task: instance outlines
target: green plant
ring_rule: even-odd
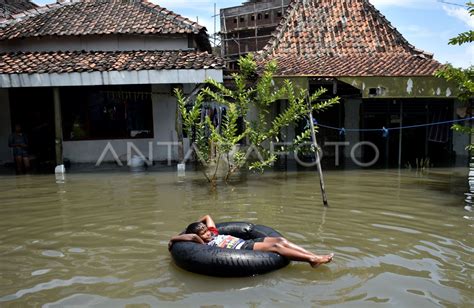
[[[304,89],[296,89],[291,81],[285,80],[281,86],[275,86],[274,74],[278,71],[276,62],[269,62],[259,76],[257,76],[258,65],[251,54],[239,59],[240,72],[232,75],[233,81],[233,87],[227,87],[217,81],[211,80],[207,81],[208,86],[201,91],[191,109],[187,111],[186,102],[181,92],[177,89],[176,94],[184,126],[189,136],[195,135],[194,142],[199,162],[203,165],[206,179],[215,185],[221,169],[223,173],[223,179],[227,182],[232,175],[239,170],[244,169],[262,172],[276,161],[277,157],[270,149],[270,143],[280,141],[283,129],[305,118],[311,112],[324,110],[338,102],[339,98],[334,98],[324,101],[318,99],[326,90],[320,89],[311,95]],[[216,102],[227,107],[227,115],[223,120],[222,126],[219,131],[207,116],[201,120],[201,110],[204,99]],[[271,112],[274,105],[283,98],[287,100],[286,108],[272,119]],[[290,146],[296,144],[304,142],[311,136],[309,130],[294,138]],[[244,131],[238,131],[238,122],[240,118],[244,122]]]

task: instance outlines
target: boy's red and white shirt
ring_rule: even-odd
[[[221,248],[236,249],[240,249],[244,243],[245,241],[242,239],[229,235],[219,235],[217,228],[213,227],[208,227],[208,229],[213,235],[212,240],[206,245],[219,247]]]

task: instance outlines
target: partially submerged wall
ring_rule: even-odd
[[[10,108],[9,95],[8,89],[0,89],[0,163],[11,162],[13,161],[11,149],[8,146],[8,139],[11,132]]]
[[[64,157],[75,163],[97,163],[99,160],[103,162],[115,162],[117,157],[126,166],[129,152],[131,152],[131,156],[143,154],[147,158],[152,157],[153,161],[171,162],[178,160],[178,140],[175,127],[177,102],[175,97],[171,95],[171,85],[152,85],[152,102],[153,124],[154,137],[145,139],[96,140],[76,141],[64,141]],[[192,85],[186,85],[183,90],[186,94],[192,91]],[[184,146],[186,152],[188,147]],[[185,145],[188,143],[185,139]]]

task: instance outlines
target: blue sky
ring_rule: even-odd
[[[387,18],[402,34],[411,44],[418,48],[434,54],[435,59],[443,63],[449,62],[456,66],[467,67],[474,64],[474,44],[459,46],[448,45],[449,39],[460,33],[474,28],[474,18],[469,16],[468,12],[463,6],[468,0],[445,0],[451,4],[436,0],[370,0]],[[239,5],[245,0],[153,0],[153,2],[193,20],[199,19],[199,23],[206,26],[211,35],[214,31],[214,23],[212,15],[214,14],[214,3],[216,3],[218,13],[220,8]],[[48,0],[36,0],[37,5],[55,2]]]

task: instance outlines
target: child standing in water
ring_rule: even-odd
[[[28,141],[24,133],[23,133],[21,125],[17,124],[15,126],[15,132],[9,136],[9,147],[13,148],[13,155],[15,160],[17,173],[28,172],[30,168],[30,164],[28,150]]]

